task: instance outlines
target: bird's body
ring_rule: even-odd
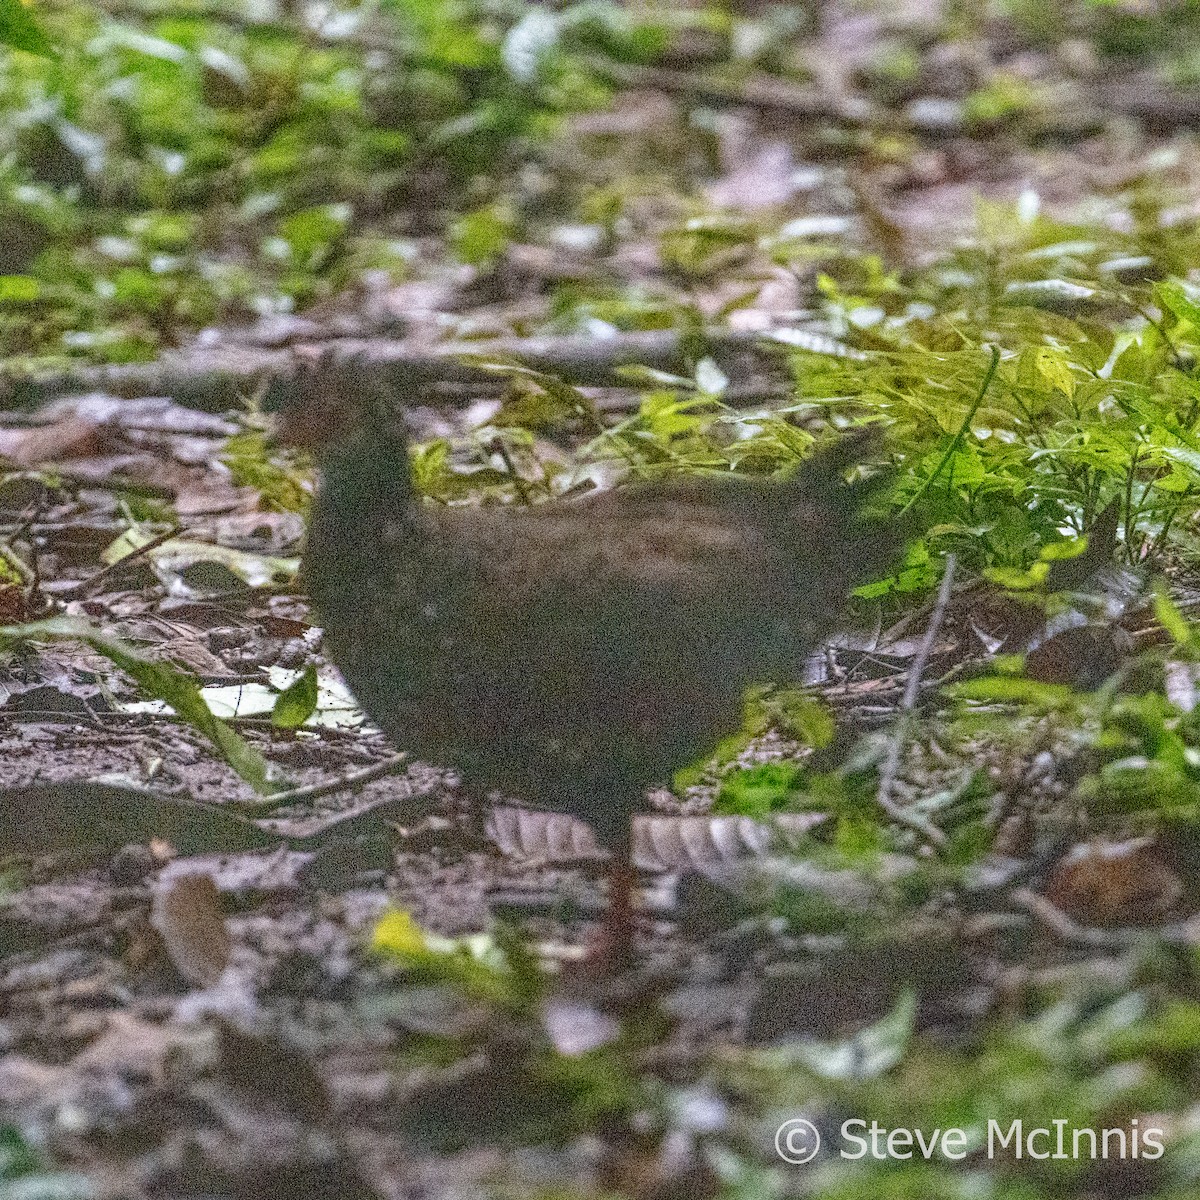
[[[309,592],[325,631],[326,647],[362,706],[398,746],[430,762],[456,767],[476,797],[494,790],[534,806],[570,813],[590,822],[602,842],[620,850],[627,842],[630,818],[649,786],[666,783],[740,725],[744,693],[753,684],[796,677],[805,656],[839,618],[850,588],[882,571],[896,554],[896,529],[859,513],[872,484],[845,485],[849,440],[838,442],[790,479],[688,478],[525,508],[448,508],[423,503],[413,492],[405,442],[392,420],[367,418],[337,439],[316,438],[322,478],[314,504],[305,561]],[[303,423],[303,406],[288,423]]]
[[[308,585],[332,656],[365,709],[399,746],[429,760],[455,766],[473,789],[490,790],[589,819],[603,839],[619,835],[644,790],[698,759],[740,722],[744,690],[755,683],[795,674],[819,629],[803,616],[812,604],[815,579],[794,560],[794,540],[782,536],[779,489],[758,487],[658,488],[524,511],[444,509],[414,505],[379,489],[342,514],[327,476],[313,515],[307,558]]]

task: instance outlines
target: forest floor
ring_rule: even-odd
[[[635,841],[642,882],[638,962],[604,985],[583,981],[576,967],[605,903],[605,863],[584,826],[500,805],[482,833],[462,821],[452,773],[407,758],[366,721],[328,661],[297,576],[308,473],[263,440],[253,385],[264,364],[303,347],[348,345],[377,360],[395,336],[424,363],[469,340],[493,368],[426,377],[405,400],[427,491],[439,502],[501,501],[608,480],[615,455],[554,407],[565,393],[645,456],[671,442],[692,401],[743,414],[784,410],[800,385],[787,346],[849,366],[879,317],[848,295],[847,274],[886,309],[879,273],[940,271],[965,244],[986,261],[1036,253],[1018,231],[1040,220],[1093,237],[1091,250],[1043,236],[1058,258],[1101,259],[1152,184],[1168,258],[1200,215],[1192,93],[1145,80],[1141,89],[1005,37],[921,45],[920,70],[893,105],[904,154],[855,115],[872,54],[905,18],[833,9],[812,57],[833,64],[817,89],[707,94],[686,69],[638,67],[608,109],[578,118],[520,183],[552,206],[557,183],[627,181],[624,215],[609,226],[574,215],[530,226],[480,263],[455,261],[439,236],[414,236],[406,282],[376,277],[303,313],[203,333],[164,364],[122,369],[122,397],[42,381],[38,408],[0,413],[0,625],[11,627],[0,682],[0,1197],[156,1198],[829,1197],[1191,1197],[1200,1185],[1200,832],[1192,812],[1195,576],[1186,539],[1134,554],[1135,512],[1107,530],[1097,502],[1085,523],[1091,538],[1059,609],[1032,608],[960,553],[956,579],[936,555],[912,589],[862,600],[854,624],[813,658],[804,687],[686,787],[651,795]],[[844,1121],[967,1133],[967,1157],[845,1159]],[[988,1122],[1054,1128],[1118,1130],[1126,1152],[1045,1159],[988,1149]],[[1123,328],[1125,301],[1079,283],[1082,267],[1028,305],[1066,329]],[[997,103],[1023,79],[1041,99],[971,126],[951,96],[984,57]],[[580,356],[581,336],[615,359],[632,311],[665,313],[649,330],[653,371],[625,377]],[[227,407],[211,386],[167,400],[170,379],[222,369],[244,384],[246,404]],[[826,1143],[813,1162],[788,1163],[775,1131],[803,1117]],[[593,288],[584,325],[557,335],[554,306]],[[239,739],[234,747],[183,711],[194,691]],[[711,124],[713,161],[688,148],[698,104]],[[534,334],[542,343],[527,382],[510,354]],[[1136,1128],[1161,1130],[1165,1154],[1132,1153]],[[996,653],[1024,653],[1024,675],[990,675]],[[671,328],[722,329],[697,355]],[[832,284],[817,273],[840,253],[856,265]],[[800,404],[791,425],[817,429],[827,411]],[[971,359],[965,410],[987,364]],[[136,654],[79,631],[86,620]],[[1041,284],[999,274],[992,291]],[[781,266],[780,244],[809,246]]]

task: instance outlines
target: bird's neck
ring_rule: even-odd
[[[371,537],[379,520],[394,520],[409,511],[415,511],[415,497],[406,441],[396,437],[365,437],[354,439],[329,450],[323,457],[320,506],[331,520],[331,525],[351,537],[358,530]]]

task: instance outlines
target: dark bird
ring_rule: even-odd
[[[320,473],[307,541],[304,572],[329,653],[366,712],[398,746],[428,761],[458,768],[468,792],[482,799],[491,791],[583,818],[612,853],[615,868],[608,925],[610,947],[628,951],[631,817],[649,788],[698,760],[742,723],[744,692],[752,685],[795,677],[807,656],[841,617],[851,588],[885,573],[901,546],[896,521],[864,515],[863,506],[879,493],[880,476],[846,484],[844,475],[866,448],[861,434],[834,439],[787,478],[687,477],[527,507],[444,508],[414,494],[402,416],[388,395],[331,368],[312,368],[279,387],[282,438],[314,452]]]

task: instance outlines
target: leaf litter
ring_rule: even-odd
[[[1199,318],[1190,281],[1159,283],[1195,260],[1189,156],[1161,141],[1142,156],[1045,128],[1055,111],[1016,68],[997,79],[944,43],[891,58],[879,15],[834,11],[822,36],[855,61],[833,99],[773,76],[783,46],[772,15],[737,17],[745,85],[624,63],[650,92],[578,119],[547,161],[592,189],[571,238],[524,224],[535,202],[483,204],[454,223],[449,265],[406,250],[418,275],[383,300],[424,313],[407,328],[418,339],[585,337],[588,346],[724,320],[791,348],[792,356],[726,349],[614,377],[612,361],[574,362],[575,384],[478,344],[494,379],[453,371],[413,397],[421,487],[443,503],[518,503],[670,471],[778,470],[806,449],[811,427],[885,416],[904,449],[898,497],[929,527],[899,576],[864,597],[864,626],[809,665],[817,710],[784,695],[761,697],[746,731],[636,825],[641,870],[680,877],[672,890],[644,888],[638,968],[604,991],[572,981],[569,970],[603,901],[594,838],[578,822],[497,806],[483,830],[444,770],[395,762],[331,675],[293,577],[307,469],[275,454],[246,410],[218,417],[152,398],[72,397],[32,420],[4,414],[0,602],[7,630],[0,729],[5,894],[0,909],[4,1177],[85,1195],[712,1195],[986,1191],[1016,1196],[1049,1186],[1034,1166],[999,1176],[797,1180],[768,1150],[777,1115],[862,1112],[899,1124],[952,1111],[978,1124],[986,1095],[1023,1094],[1034,1109],[1169,1114],[1177,1165],[1127,1177],[1108,1167],[1054,1177],[1055,1194],[1189,1194],[1196,925],[1193,530],[1196,452],[1186,420]],[[514,23],[503,57],[529,73],[586,19],[645,59],[676,38],[701,62],[718,31],[702,21],[648,34],[603,11]],[[675,158],[690,186],[613,184],[613,149],[661,165],[674,127],[699,145],[706,106],[732,96],[745,116],[716,130],[709,169]],[[356,293],[305,316],[213,339],[272,347],[370,328]],[[285,222],[295,283],[341,234],[337,214],[315,210]],[[905,695],[947,552],[971,578],[947,604],[922,676]],[[485,71],[487,55],[456,5],[424,33]],[[109,48],[177,66],[191,54],[169,38],[128,29]],[[1149,73],[1133,72],[1165,121],[1179,98]],[[248,74],[224,51],[198,56],[234,90]],[[785,143],[755,108],[808,114]],[[1112,11],[1090,52],[1108,46],[1142,14]],[[1129,574],[1121,584],[1091,577],[1097,545]],[[1074,223],[1072,202],[1107,172],[1091,198],[1102,217]],[[876,801],[886,766],[889,804],[920,821],[883,820]],[[898,124],[857,103],[859,87],[902,115]],[[940,73],[940,109],[918,93],[929,69]],[[1155,187],[1185,203],[1173,213],[1148,197]],[[1035,66],[1053,56],[1023,28]]]

